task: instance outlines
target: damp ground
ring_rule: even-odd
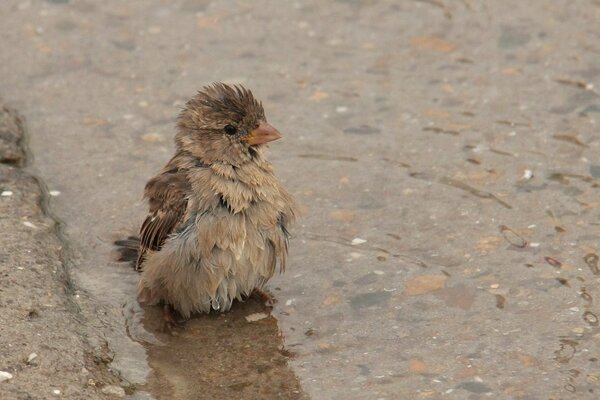
[[[383,399],[408,398],[595,399],[600,391],[599,254],[600,135],[599,2],[590,0],[558,4],[547,2],[404,1],[260,2],[162,1],[95,2],[82,0],[10,1],[0,4],[3,37],[0,43],[0,93],[26,117],[34,160],[29,169],[41,177],[54,192],[49,205],[63,221],[70,245],[74,298],[87,322],[81,328],[97,349],[105,342],[113,355],[108,365],[117,373],[129,396],[165,398],[239,397]],[[230,314],[197,317],[178,336],[166,337],[154,329],[158,310],[141,311],[133,299],[136,275],[112,260],[112,240],[136,232],[146,210],[140,196],[145,182],[163,166],[171,154],[174,119],[183,103],[201,86],[217,80],[245,84],[262,100],[269,120],[285,137],[271,146],[270,156],[281,179],[302,205],[304,216],[294,230],[288,271],[269,284],[278,301],[272,313],[251,302],[236,306]]]

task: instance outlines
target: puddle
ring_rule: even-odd
[[[284,348],[277,321],[265,306],[250,298],[247,302],[234,304],[230,312],[222,314],[199,315],[186,322],[183,328],[175,328],[173,334],[163,333],[163,315],[160,307],[145,308],[144,328],[153,333],[160,343],[145,343],[152,371],[147,384],[137,388],[152,393],[158,399],[193,399],[197,398],[224,399],[307,399],[300,387],[298,380],[287,364],[293,353]],[[253,320],[256,315],[261,319]]]

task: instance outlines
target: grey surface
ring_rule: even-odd
[[[269,120],[286,138],[272,145],[271,157],[279,174],[304,207],[305,216],[294,231],[289,271],[273,283],[279,303],[275,311],[288,348],[297,353],[291,364],[307,393],[315,399],[471,398],[598,398],[600,375],[596,294],[600,283],[593,255],[599,239],[598,212],[600,77],[600,6],[597,1],[549,2],[402,1],[273,2],[147,1],[71,1],[5,1],[1,3],[0,89],[28,118],[35,161],[33,167],[59,195],[51,202],[80,254],[75,275],[89,300],[81,306],[90,313],[105,313],[95,328],[105,332],[117,355],[115,363],[131,381],[144,381],[143,348],[125,338],[122,305],[131,301],[136,276],[109,260],[114,233],[135,231],[145,211],[140,198],[144,181],[161,168],[171,153],[174,118],[183,102],[201,86],[216,80],[245,83],[263,100]],[[367,242],[352,245],[356,237]]]
[[[85,320],[71,300],[68,272],[64,260],[68,248],[60,233],[60,227],[49,213],[46,207],[49,195],[41,181],[19,167],[26,164],[27,158],[23,144],[26,140],[22,118],[0,100],[0,229],[1,234],[0,244],[0,370],[4,379],[0,379],[0,396],[3,400],[22,399],[45,399],[55,397],[95,400],[105,398],[94,390],[95,382],[100,381],[107,383],[118,381],[101,360],[101,353],[93,354],[80,327]]]

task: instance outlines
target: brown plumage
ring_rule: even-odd
[[[255,99],[250,91],[242,87],[216,83],[203,89],[188,102],[178,118],[175,155],[159,173],[147,183],[144,194],[149,203],[149,214],[141,226],[136,267],[141,273],[137,291],[140,301],[150,304],[166,303],[170,305],[186,318],[193,312],[225,311],[229,309],[234,299],[242,299],[263,286],[272,276],[277,268],[285,269],[287,254],[288,228],[295,218],[296,204],[274,175],[272,166],[264,157],[265,143],[280,138],[279,132],[266,122],[262,104]],[[133,256],[131,248],[137,244],[135,237],[119,242],[124,258]]]

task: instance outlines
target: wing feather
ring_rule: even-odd
[[[136,270],[141,270],[147,251],[159,251],[167,238],[177,230],[178,226],[182,223],[188,204],[188,195],[190,191],[190,184],[186,175],[185,170],[174,168],[168,169],[155,177],[148,182],[145,189],[145,197],[148,199],[150,207],[149,214],[143,223],[140,230],[140,246],[138,259],[136,265]]]

